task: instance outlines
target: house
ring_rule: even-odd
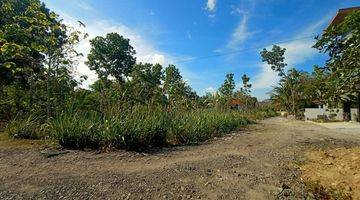
[[[240,99],[236,98],[232,98],[230,103],[231,109],[235,109],[240,110],[244,109],[245,106],[244,105],[241,101]]]
[[[336,15],[334,16],[329,25],[328,28],[330,28],[330,27],[335,25],[341,23],[348,14],[354,11],[360,10],[360,7],[353,7],[349,8],[339,9]]]
[[[304,114],[305,120],[309,120],[316,119],[320,117],[329,118],[327,119],[342,120],[346,118],[343,116],[348,116],[350,113],[350,119],[354,121],[358,120],[360,114],[358,109],[356,108],[351,108],[351,102],[347,102],[344,107],[345,108],[334,108],[330,109],[325,105],[321,105],[320,104],[318,108],[305,108],[305,110]],[[349,8],[340,9],[337,13],[333,18],[327,28],[328,29],[342,22],[348,14],[352,13],[351,12],[360,10],[360,7],[353,7]],[[359,102],[360,100],[360,95],[359,97]]]
[[[325,118],[331,120],[336,120],[340,121],[343,120],[343,109],[341,108],[329,108],[328,106],[324,105],[319,105],[318,108],[305,108],[304,117],[306,121],[309,120],[313,120],[321,118]],[[357,117],[357,108],[352,108],[351,111],[351,119],[354,121],[356,121]]]

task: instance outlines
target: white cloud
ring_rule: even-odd
[[[188,39],[192,39],[192,35],[191,35],[190,31],[187,31],[187,35]]]
[[[271,67],[264,63],[263,62],[260,66],[261,70],[259,74],[254,77],[254,80],[252,86],[253,89],[258,89],[269,88],[274,85],[278,82],[279,78],[277,73],[271,69]]]
[[[253,35],[253,33],[248,31],[248,20],[249,16],[248,13],[245,12],[237,9],[236,12],[242,16],[242,17],[232,34],[230,40],[227,45],[227,48],[234,49],[238,48],[244,41]]]
[[[303,31],[293,37],[294,40],[289,42],[277,44],[283,48],[286,48],[285,57],[285,61],[288,65],[288,68],[292,67],[296,67],[296,65],[303,63],[312,58],[319,52],[312,47],[315,42],[312,36],[307,39],[298,39],[310,36],[315,34],[319,32],[319,29],[329,21],[332,15],[327,15],[318,21],[310,25]],[[259,63],[258,66],[261,72],[254,77],[253,85],[253,89],[257,90],[264,89],[269,89],[277,84],[279,80],[278,74],[272,70],[267,64],[263,63]],[[273,47],[268,45],[267,49],[271,49]]]
[[[216,89],[212,87],[209,87],[205,89],[205,93],[210,93],[214,95],[215,94],[217,90]]]
[[[76,1],[76,5],[82,9],[85,10],[89,11],[93,11],[94,9],[92,6],[87,3],[83,1]]]
[[[206,9],[209,11],[213,11],[211,12],[215,11],[216,7],[216,1],[218,0],[207,0]]]

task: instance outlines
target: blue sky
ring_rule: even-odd
[[[261,62],[259,53],[263,47],[269,48],[273,44],[277,44],[287,49],[286,60],[290,67],[308,71],[316,64],[322,65],[327,58],[311,47],[314,43],[313,36],[321,32],[340,8],[359,6],[359,0],[220,0],[88,0],[65,0],[57,1],[45,0],[46,5],[52,10],[58,13],[65,23],[75,26],[78,19],[88,25],[83,31],[89,32],[90,38],[100,35],[104,35],[109,32],[116,32],[130,39],[137,52],[137,61],[165,64],[174,64],[180,69],[185,80],[201,95],[207,92],[213,92],[221,85],[227,73],[234,73],[239,87],[241,86],[241,76],[245,73],[249,76],[253,85],[252,94],[261,100],[269,97],[265,94],[277,83],[278,79],[275,73],[271,71],[270,67]],[[96,75],[83,63],[90,48],[88,40],[84,40],[79,46],[79,50],[85,54],[85,58],[80,59],[79,64],[76,69],[77,73],[88,75],[89,79],[84,84],[85,86],[96,80]]]

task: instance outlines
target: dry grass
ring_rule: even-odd
[[[360,146],[355,148],[340,148],[328,150],[312,151],[306,154],[308,161],[300,168],[302,172],[301,177],[311,191],[321,199],[360,199]]]
[[[18,139],[14,139],[7,134],[0,132],[0,148],[19,148],[24,149],[39,148],[43,148],[58,147],[57,143],[53,141],[47,140],[36,140]]]

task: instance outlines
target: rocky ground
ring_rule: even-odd
[[[349,148],[359,146],[360,142],[360,130],[354,129],[339,132],[335,129],[329,129],[312,123],[297,121],[277,117],[262,121],[243,130],[221,138],[217,138],[197,146],[188,146],[165,149],[142,153],[119,151],[100,153],[93,151],[71,151],[66,154],[48,157],[40,151],[44,149],[44,144],[25,145],[13,145],[0,140],[0,198],[5,199],[307,199],[312,199],[318,196],[308,192],[301,179],[300,169],[307,159],[305,152],[339,148]]]

